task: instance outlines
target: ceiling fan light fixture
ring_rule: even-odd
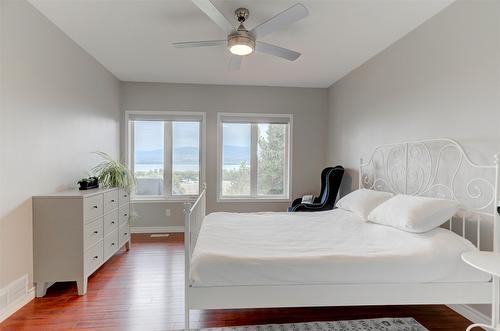
[[[248,35],[240,34],[237,34],[228,36],[228,48],[231,53],[236,55],[243,56],[251,54],[255,49],[255,40]]]
[[[236,55],[245,56],[250,54],[253,52],[253,48],[247,45],[242,44],[238,44],[231,47],[230,46],[230,51],[231,53]]]

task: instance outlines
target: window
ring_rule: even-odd
[[[199,127],[200,122],[182,122],[172,122],[172,195],[195,195],[199,194],[200,180],[200,149],[199,144],[200,140]]]
[[[204,115],[196,113],[183,114],[160,112],[127,112],[128,130],[128,140],[129,164],[135,178],[134,197],[139,199],[158,198],[172,199],[198,195],[202,181],[202,150],[201,146],[202,128]]]
[[[280,199],[289,200],[290,185],[289,181],[290,163],[290,147],[291,115],[220,114],[218,115],[219,165],[218,195],[219,199]]]
[[[136,179],[135,194],[142,196],[163,196],[164,192],[164,178],[165,170],[164,157],[165,153],[164,142],[164,132],[165,124],[161,121],[132,121],[131,124],[133,125],[134,153],[133,172]]]

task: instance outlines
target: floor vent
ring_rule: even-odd
[[[166,237],[170,236],[170,234],[162,233],[158,233],[156,234],[152,234],[149,236],[153,238],[158,237]]]
[[[28,276],[27,274],[12,282],[5,287],[0,290],[0,322],[5,319],[20,308],[34,297],[34,291],[28,289]]]
[[[8,305],[7,292],[5,289],[0,289],[0,312],[2,312],[7,306]]]
[[[22,298],[27,294],[28,288],[28,279],[27,275],[24,275],[24,276],[13,282],[9,285],[7,289],[8,291],[8,302],[9,304],[18,300]]]

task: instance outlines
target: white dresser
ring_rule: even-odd
[[[129,207],[129,194],[121,189],[113,188],[109,189],[94,189],[82,191],[76,190],[67,191],[33,197],[33,230],[34,280],[36,287],[36,296],[41,297],[45,295],[47,288],[55,282],[62,281],[77,281],[78,295],[84,295],[87,290],[87,278],[113,255],[117,250],[126,244],[126,249],[130,250]]]

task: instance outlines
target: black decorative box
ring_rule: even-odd
[[[97,188],[99,187],[98,178],[96,177],[90,177],[88,178],[84,178],[82,179],[78,182],[79,186],[79,190],[87,190]]]

